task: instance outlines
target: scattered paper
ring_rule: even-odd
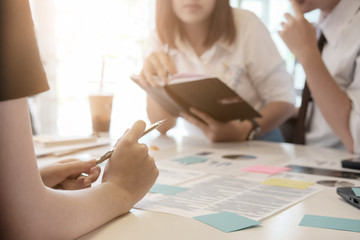
[[[140,201],[135,206],[135,208],[168,213],[192,218],[198,216],[226,211],[259,221],[304,199],[318,192],[320,189],[317,185],[303,189],[287,188],[260,184],[260,181],[238,177],[211,175],[206,175],[202,177],[177,185],[177,186],[188,189],[175,195],[157,194],[149,193]]]
[[[85,143],[79,144],[75,144],[60,146],[50,147],[46,147],[40,146],[37,144],[34,145],[35,149],[36,157],[40,158],[41,157],[45,157],[51,155],[57,157],[59,157],[64,156],[68,154],[72,154],[78,152],[91,149],[94,148],[101,147],[109,145],[111,141],[110,140],[109,138],[97,138],[95,142]]]
[[[262,184],[267,185],[285,187],[290,188],[301,189],[305,189],[314,184],[313,182],[307,182],[284,179],[276,178],[272,178],[262,182]]]
[[[311,215],[305,215],[301,221],[299,225],[302,226],[314,227],[339,230],[356,232],[360,232],[360,220],[350,219],[340,218],[330,217]]]
[[[220,212],[218,213],[199,216],[193,218],[204,223],[220,230],[224,232],[231,232],[240,230],[261,224],[260,222],[244,217],[234,213],[228,212]]]
[[[180,169],[195,170],[213,174],[227,175],[238,176],[248,173],[240,170],[249,167],[256,165],[272,165],[272,161],[277,161],[277,157],[270,154],[257,153],[255,158],[248,158],[251,153],[239,151],[231,151],[227,149],[216,149],[216,150],[208,148],[204,148],[198,149],[190,148],[182,154],[176,157],[164,159],[157,162],[157,166],[169,167],[171,168]],[[241,156],[237,157],[233,158],[233,156]]]
[[[68,145],[83,144],[96,142],[97,139],[96,136],[70,136],[66,137],[50,135],[37,135],[32,137],[35,144],[40,144],[45,147],[52,147]]]
[[[178,162],[179,162],[183,164],[192,164],[199,163],[207,161],[207,159],[205,158],[193,156],[186,156],[188,157],[179,158],[172,160]]]
[[[358,187],[353,187],[352,190],[354,192],[355,196],[360,197],[360,188]]]
[[[243,171],[254,172],[269,174],[271,174],[270,175],[279,173],[290,170],[290,168],[284,167],[271,166],[261,165],[258,165],[254,166],[242,169]]]
[[[160,167],[158,167],[159,171],[159,175],[155,183],[169,185],[174,185],[181,184],[181,183],[196,179],[205,175],[205,173],[200,171],[194,171],[179,169],[175,169]]]

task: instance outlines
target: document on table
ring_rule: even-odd
[[[193,180],[176,186],[185,189],[173,195],[157,193],[149,193],[139,202],[135,206],[135,208],[168,213],[188,217],[193,217],[225,211],[235,213],[240,215],[257,221],[270,216],[277,212],[286,208],[318,192],[321,188],[316,185],[308,187],[304,189],[299,189],[288,187],[283,187],[261,184],[261,181],[250,180],[243,177],[223,176],[209,174],[205,176]]]
[[[238,176],[247,172],[241,170],[252,166],[259,165],[268,165],[272,162],[277,160],[277,157],[269,154],[265,155],[258,153],[255,155],[252,153],[244,152],[240,150],[236,151],[224,150],[215,149],[217,150],[203,148],[205,149],[198,149],[189,151],[185,154],[170,158],[156,162],[159,167],[167,167],[177,169],[182,169],[200,171],[207,173],[226,175]]]
[[[182,183],[201,177],[205,175],[206,173],[198,171],[193,171],[177,169],[165,168],[160,168],[159,175],[156,181],[159,185],[160,184],[174,185]]]

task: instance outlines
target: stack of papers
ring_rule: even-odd
[[[103,146],[106,146],[110,144],[110,138],[97,138],[93,136],[83,137],[68,137],[46,136],[34,136],[35,152],[37,158],[44,157],[51,155],[52,156],[59,157],[85,150]]]

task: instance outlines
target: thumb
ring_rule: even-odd
[[[85,161],[79,161],[64,163],[62,166],[62,170],[64,175],[68,176],[77,175],[84,172],[88,172],[92,167],[96,166],[96,160],[94,159],[95,160]]]

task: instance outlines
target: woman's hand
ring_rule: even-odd
[[[86,188],[90,187],[92,183],[96,181],[99,176],[101,171],[100,167],[96,165],[96,160],[83,161],[76,159],[68,159],[57,162],[41,167],[40,170],[41,177],[45,185],[52,188],[59,189],[70,190],[74,190]],[[87,177],[80,175],[83,173],[89,174]]]
[[[113,154],[106,165],[103,178],[103,182],[109,182],[115,184],[119,190],[121,198],[126,199],[129,206],[131,206],[141,199],[149,190],[154,183],[158,175],[158,171],[153,158],[148,155],[148,149],[146,145],[138,143],[138,139],[142,136],[146,124],[142,121],[137,121],[119,140],[116,145],[115,150]]]
[[[292,7],[295,13],[295,16],[293,16],[288,13],[285,14],[286,22],[281,23],[283,30],[278,32],[280,36],[283,40],[290,50],[302,64],[308,57],[312,57],[314,53],[320,52],[317,47],[316,32],[315,27],[305,19],[299,5],[295,0],[291,0]]]
[[[143,68],[140,74],[140,83],[144,86],[149,86],[149,85],[154,87],[158,85],[163,83],[166,84],[168,80],[168,74],[172,75],[176,73],[177,71],[173,61],[166,52],[162,51],[158,51],[152,53],[145,59]],[[157,79],[153,77],[158,75],[159,79],[159,80],[155,80]],[[159,82],[160,79],[161,82]]]
[[[181,116],[201,129],[207,137],[207,138],[213,142],[239,141],[245,141],[252,127],[251,122],[247,121],[240,122],[239,120],[235,120],[224,123],[217,121],[205,113],[198,110],[194,108],[190,108],[190,112],[197,117],[195,117],[185,113],[181,113]]]

